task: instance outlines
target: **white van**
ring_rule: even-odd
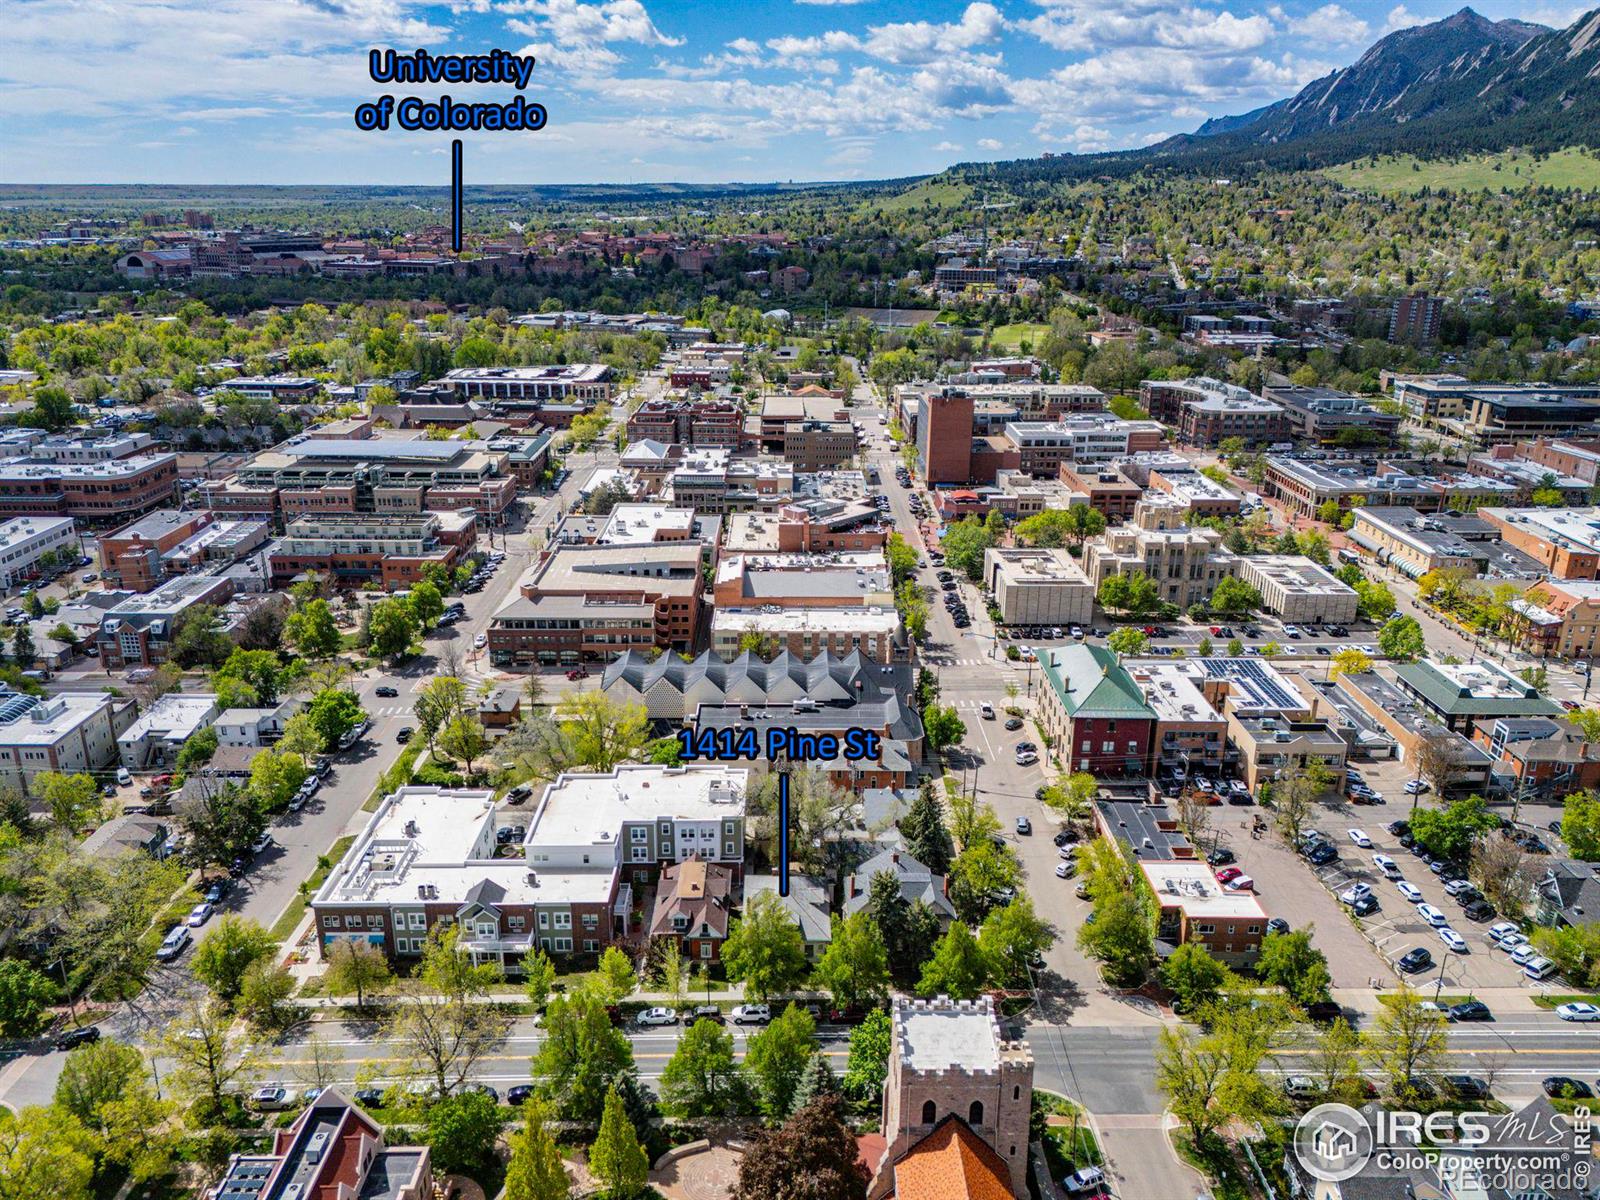
[[[132,777],[130,772],[124,767],[117,768],[116,777],[118,785],[125,786],[132,784]]]

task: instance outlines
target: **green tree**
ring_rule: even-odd
[[[545,1103],[535,1098],[525,1102],[522,1109],[523,1127],[509,1137],[511,1153],[505,1176],[505,1200],[569,1200],[572,1189],[558,1146],[548,1126],[549,1110]]]
[[[631,1078],[634,1066],[631,1042],[610,1021],[603,998],[587,988],[553,997],[547,1005],[543,1026],[546,1033],[533,1058],[533,1073],[542,1094],[554,1104],[556,1113],[562,1120],[592,1123],[600,1119],[607,1092]]]
[[[1490,812],[1483,797],[1474,795],[1452,802],[1443,808],[1419,808],[1409,816],[1413,837],[1425,849],[1439,857],[1455,861],[1465,861],[1474,841],[1480,836],[1498,828],[1499,818]]]
[[[339,652],[343,642],[333,614],[326,600],[316,598],[297,606],[285,622],[285,635],[290,643],[301,655],[313,660],[330,658]]]
[[[1345,647],[1334,654],[1330,660],[1329,673],[1331,679],[1342,675],[1359,675],[1371,670],[1373,666],[1373,660],[1365,652],[1353,647]]]
[[[598,772],[610,772],[619,763],[636,757],[649,740],[649,718],[643,705],[618,701],[600,691],[578,691],[565,694],[555,708],[555,720],[569,746],[576,765]]]
[[[937,753],[962,741],[966,735],[966,726],[953,706],[930,705],[923,710],[923,720],[927,743],[930,749]]]
[[[37,656],[37,652],[30,626],[26,624],[16,626],[13,636],[13,659],[20,670],[29,670],[34,667]]]
[[[791,1104],[789,1116],[824,1096],[836,1096],[839,1092],[839,1083],[825,1054],[818,1050],[808,1061],[802,1073]]]
[[[443,614],[444,604],[439,588],[432,583],[424,580],[415,584],[410,590],[408,600],[413,618],[419,629],[426,630],[433,628]]]
[[[1162,965],[1160,972],[1162,983],[1174,995],[1174,1007],[1177,1012],[1192,1013],[1215,1001],[1231,978],[1228,967],[1212,957],[1203,944],[1189,941],[1179,946]]]
[[[95,1141],[72,1116],[54,1107],[32,1106],[17,1112],[0,1107],[0,1200],[86,1200],[94,1171]]]
[[[306,710],[311,724],[322,736],[325,749],[333,749],[344,735],[356,727],[365,715],[358,698],[353,692],[343,689],[326,689],[313,697]]]
[[[918,554],[899,533],[891,533],[886,544],[886,555],[893,582],[897,585],[911,578],[918,564]]]
[[[410,653],[418,631],[413,611],[406,602],[398,599],[385,599],[373,604],[369,609],[366,629],[371,651],[380,658],[393,660]]]
[[[887,952],[883,935],[867,910],[862,909],[844,918],[834,915],[832,940],[815,970],[814,981],[829,991],[836,1007],[846,1010],[883,1002],[888,996],[890,981]]]
[[[799,928],[774,892],[762,892],[746,902],[742,917],[735,919],[723,947],[722,959],[728,978],[744,982],[748,992],[761,1001],[793,988],[806,974],[804,945]]]
[[[644,1191],[649,1165],[645,1152],[624,1109],[622,1095],[613,1086],[606,1095],[598,1134],[589,1151],[589,1166],[592,1173],[605,1187],[611,1200],[628,1200]]]
[[[955,852],[951,837],[930,781],[920,789],[917,797],[899,821],[899,830],[907,853],[937,875],[945,875]]]
[[[200,942],[194,954],[191,966],[192,973],[216,996],[225,1003],[232,1004],[239,995],[247,971],[255,963],[272,955],[278,945],[272,934],[254,921],[234,914],[224,914]]]
[[[217,666],[226,660],[234,648],[234,643],[220,627],[218,607],[207,604],[197,604],[183,611],[174,619],[169,652],[171,659],[182,667]]]
[[[1242,617],[1259,609],[1263,603],[1260,591],[1244,581],[1234,577],[1224,577],[1214,588],[1210,603],[1214,611],[1233,617]]]
[[[1091,957],[1099,961],[1108,980],[1118,986],[1135,986],[1145,978],[1154,959],[1154,923],[1147,898],[1131,889],[1102,897],[1097,897],[1094,906],[1095,920],[1081,927],[1077,936],[1079,946]]]
[[[456,719],[469,711],[466,686],[458,677],[447,675],[430,678],[417,694],[413,707],[417,723],[417,731],[427,742],[431,750],[440,731]]]
[[[143,1054],[135,1047],[110,1039],[102,1039],[74,1048],[65,1058],[54,1092],[54,1103],[88,1127],[97,1129],[102,1127],[101,1113],[106,1105],[122,1099],[143,1085],[147,1069]]]
[[[933,954],[924,966],[917,988],[918,994],[927,997],[945,994],[956,999],[971,999],[981,994],[988,982],[989,963],[978,943],[964,924],[954,921],[934,948]]]
[[[306,765],[298,755],[274,749],[264,749],[252,757],[249,780],[249,791],[258,808],[264,813],[277,812],[285,810],[308,775]]]
[[[809,1061],[816,1051],[815,1023],[807,1010],[791,1003],[783,1012],[749,1040],[743,1066],[753,1080],[762,1109],[769,1119],[780,1120],[789,1113],[795,1093]]]
[[[1032,902],[1025,894],[1007,905],[989,912],[978,932],[978,945],[989,966],[990,978],[998,986],[1010,988],[1030,986],[1032,965],[1057,940],[1051,926],[1036,915]]]
[[[1448,1049],[1446,1020],[1439,1011],[1423,1007],[1423,1002],[1415,990],[1402,983],[1397,993],[1391,993],[1378,1010],[1367,1044],[1371,1065],[1387,1079],[1390,1093],[1405,1102],[1412,1102],[1422,1097],[1421,1085],[1429,1085],[1442,1067]]]
[[[48,814],[52,827],[72,834],[87,825],[98,823],[105,806],[99,788],[92,776],[82,773],[68,774],[52,771],[42,771],[33,778],[32,791]]]
[[[208,726],[192,736],[180,749],[175,759],[175,765],[180,773],[189,773],[209,762],[214,755],[220,743],[218,734],[214,726]]]
[[[1425,640],[1420,624],[1412,616],[1401,616],[1385,624],[1378,632],[1378,644],[1381,652],[1391,660],[1399,662],[1411,662],[1422,656],[1426,650]]]
[[[245,973],[234,1009],[258,1030],[271,1031],[283,1029],[297,1019],[297,1011],[286,1004],[298,985],[287,968],[273,965],[269,960],[259,960],[251,965]]]
[[[391,983],[394,975],[382,950],[368,942],[351,938],[338,938],[331,941],[326,950],[327,966],[323,976],[323,989],[333,996],[355,994],[358,1008],[364,1008],[368,996],[374,991]]]
[[[1590,789],[1567,795],[1564,801],[1564,809],[1561,821],[1561,835],[1575,858],[1589,862],[1600,860],[1600,795]]]
[[[441,1097],[426,1107],[424,1114],[423,1125],[433,1167],[443,1173],[481,1177],[495,1166],[494,1146],[501,1131],[500,1111],[494,1099],[479,1090]]]
[[[244,683],[263,706],[276,703],[294,672],[292,667],[286,665],[275,651],[259,649],[253,650],[235,646],[225,662],[213,672],[212,679],[215,686],[219,681],[234,680]]]
[[[1149,645],[1149,639],[1141,630],[1132,626],[1124,626],[1112,630],[1107,640],[1108,647],[1117,654],[1127,657],[1136,657],[1145,653]]]
[[[554,963],[544,950],[535,948],[525,955],[523,961],[524,991],[536,1011],[541,1011],[545,1008],[554,987],[556,972]]]
[[[612,945],[607,947],[599,959],[596,981],[608,1003],[617,1004],[634,992],[638,986],[638,978],[628,955],[618,946]]]
[[[29,1038],[38,1031],[45,1009],[55,998],[55,988],[44,974],[19,959],[7,958],[0,961],[0,1036],[11,1038]]]
[[[75,407],[71,396],[64,388],[54,384],[38,387],[31,396],[32,407],[22,411],[15,422],[23,427],[44,429],[51,432],[58,432],[74,424],[76,420]]]
[[[948,879],[950,898],[961,918],[974,924],[981,921],[1001,898],[1017,889],[1021,880],[1020,865],[1008,847],[986,838],[967,841],[953,862]]]
[[[1313,929],[1309,928],[1280,933],[1268,933],[1263,941],[1256,969],[1263,981],[1283,988],[1299,1005],[1306,1006],[1327,1000],[1331,994],[1331,976],[1325,955],[1312,944]]]
[[[439,752],[462,764],[469,776],[473,774],[473,766],[480,759],[491,744],[487,732],[481,722],[474,716],[462,715],[454,718],[438,733],[435,742]]]
[[[982,577],[984,555],[987,549],[994,544],[994,535],[986,526],[975,518],[969,517],[947,528],[942,544],[947,566],[954,571],[959,571],[975,582]]]
[[[660,1084],[663,1111],[673,1116],[692,1118],[735,1116],[745,1096],[735,1063],[733,1035],[711,1020],[700,1019],[684,1032],[662,1074]]]
[[[850,1032],[849,1051],[843,1083],[846,1092],[858,1100],[875,1100],[880,1096],[887,1073],[888,1059],[892,1042],[892,1023],[889,1013],[883,1009],[874,1009]]]

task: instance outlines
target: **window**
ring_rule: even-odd
[[[513,915],[508,917],[508,925],[511,930],[519,932],[523,931],[525,926],[525,918],[520,915]]]
[[[648,831],[641,826],[634,826],[630,832],[630,840],[635,843],[642,843],[646,841]]]
[[[598,941],[595,939],[584,939],[582,943],[583,950],[586,952],[594,952],[598,950]]]
[[[554,928],[559,929],[570,929],[572,925],[571,911],[554,913]]]
[[[361,926],[361,917],[354,915],[347,915],[345,918],[345,927],[348,929],[359,929]]]
[[[412,929],[426,929],[426,914],[413,912],[409,916],[409,927]]]
[[[550,913],[542,911],[538,915],[538,925],[541,930],[550,928]]]
[[[968,1120],[968,1124],[975,1127],[983,1124],[984,1110],[982,1102],[974,1100],[969,1107]]]
[[[636,846],[631,849],[631,857],[633,861],[648,861],[650,857],[650,853],[648,847]]]
[[[729,841],[724,843],[724,856],[730,858],[734,856],[735,852],[734,842]]]
[[[1013,1100],[1018,1100],[1020,1097],[1020,1085],[1014,1085],[1013,1092]]]
[[[921,1124],[926,1125],[931,1125],[935,1123],[936,1117],[936,1106],[934,1100],[928,1100],[923,1103]]]
[[[372,914],[367,916],[367,927],[370,929],[381,929],[385,926],[381,915]]]
[[[558,937],[553,940],[553,948],[557,951],[570,952],[572,948],[572,939],[569,937]]]
[[[594,931],[597,927],[597,916],[591,913],[582,915],[582,925],[585,930]]]
[[[700,944],[700,958],[704,960],[709,960],[712,956],[713,945],[708,941],[702,941]]]
[[[1194,926],[1196,934],[1205,935],[1214,934],[1216,930],[1215,924],[1210,923],[1198,923]]]
[[[339,919],[335,916],[323,916],[323,927],[330,929],[337,929],[339,925]]]
[[[670,837],[671,833],[671,821],[661,821],[659,827],[660,835],[664,837]]]
[[[1114,742],[1109,740],[1102,741],[1102,752],[1106,754],[1110,754],[1114,753]]]

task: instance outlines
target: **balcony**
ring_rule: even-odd
[[[465,929],[458,945],[472,954],[524,953],[532,949],[534,942],[533,933],[485,938],[473,935],[469,936]]]

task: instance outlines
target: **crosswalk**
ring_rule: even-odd
[[[380,718],[391,717],[411,714],[412,710],[409,706],[398,704],[391,704],[369,710],[369,716]]]

